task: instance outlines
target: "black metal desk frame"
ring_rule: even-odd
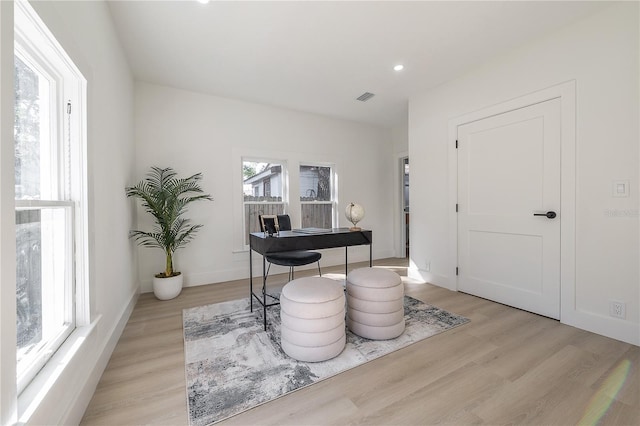
[[[369,245],[369,266],[372,267],[372,230],[351,231],[347,228],[336,228],[323,233],[305,233],[293,231],[280,231],[278,235],[268,236],[263,232],[251,233],[250,238],[249,262],[250,270],[250,298],[251,312],[253,312],[253,298],[257,300],[263,308],[264,327],[266,331],[266,308],[280,303],[278,297],[266,293],[266,264],[265,255],[269,253],[297,250],[312,250],[345,247],[345,279],[348,272],[348,246]],[[262,255],[262,291],[261,297],[253,292],[253,269],[252,254],[253,250]],[[267,297],[277,301],[267,304]]]

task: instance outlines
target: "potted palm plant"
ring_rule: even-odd
[[[203,175],[199,173],[186,178],[178,178],[176,172],[171,168],[152,167],[146,178],[134,186],[126,188],[126,196],[140,199],[143,207],[155,220],[155,226],[151,232],[136,230],[130,231],[130,235],[140,246],[159,248],[164,251],[166,259],[165,271],[155,275],[153,282],[154,295],[161,300],[167,300],[177,297],[182,290],[183,278],[181,272],[174,271],[173,256],[176,250],[183,247],[194,238],[195,234],[204,225],[196,224],[191,224],[189,219],[182,217],[190,203],[201,200],[213,200],[210,195],[204,194],[200,184]]]

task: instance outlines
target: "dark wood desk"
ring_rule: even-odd
[[[266,264],[265,255],[271,253],[298,250],[314,250],[341,247],[345,247],[345,280],[348,270],[348,246],[369,245],[369,263],[372,267],[372,231],[368,230],[356,231],[349,231],[349,228],[336,228],[320,233],[306,233],[299,230],[287,231],[280,231],[278,235],[269,236],[262,232],[250,233],[250,296],[251,312],[253,312],[253,301],[254,297],[262,306],[264,311],[264,326],[266,331],[266,307],[279,304],[278,298],[266,293]],[[262,255],[262,298],[253,292],[253,275],[252,254],[253,250]],[[277,301],[272,303],[267,303],[267,297]]]

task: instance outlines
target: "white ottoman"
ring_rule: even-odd
[[[346,341],[345,318],[345,299],[343,287],[337,282],[328,278],[316,277],[305,277],[292,280],[284,286],[280,297],[281,317],[281,346],[285,353],[295,359],[307,362],[316,362],[328,360],[340,354],[344,348]]]
[[[400,276],[394,272],[385,269],[373,268],[360,268],[352,271],[348,274],[346,287],[347,293],[347,326],[355,334],[372,340],[383,340],[395,338],[402,334],[405,328],[404,313],[404,288]]]

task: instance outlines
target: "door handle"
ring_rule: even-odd
[[[549,211],[545,213],[535,213],[532,215],[537,216],[545,216],[549,219],[553,219],[557,216],[556,212],[552,211]]]

